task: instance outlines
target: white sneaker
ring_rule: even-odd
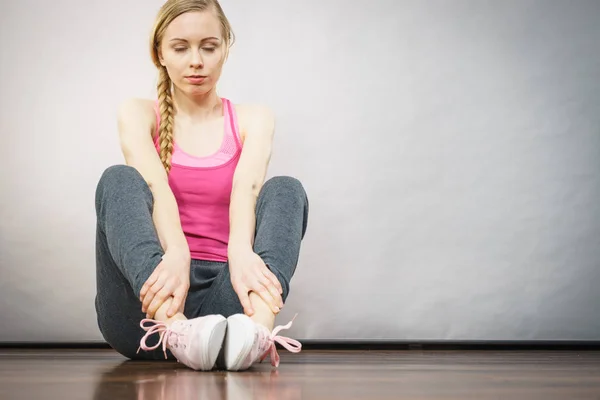
[[[162,322],[150,319],[141,320],[140,326],[147,332],[141,340],[140,348],[147,351],[156,349],[162,344],[166,359],[166,351],[168,347],[178,361],[195,370],[209,371],[214,367],[216,359],[223,344],[227,326],[227,320],[221,315],[211,315],[187,320],[176,320],[169,326]],[[154,346],[149,348],[146,344],[146,339],[156,333],[160,333],[160,341]],[[152,327],[144,325],[148,322],[153,323]]]
[[[255,323],[252,319],[244,314],[237,314],[227,318],[227,334],[225,339],[224,350],[225,366],[228,371],[236,371],[248,369],[257,361],[263,361],[270,353],[271,359],[271,363],[274,367],[278,367],[280,359],[275,342],[279,343],[290,352],[297,353],[301,351],[301,344],[296,340],[276,335],[281,329],[288,329],[291,327],[293,320],[284,326],[278,326],[271,333],[267,328],[260,324]]]

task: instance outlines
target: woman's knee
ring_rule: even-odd
[[[126,165],[119,164],[117,165],[112,165],[104,170],[98,182],[98,188],[103,189],[108,187],[125,186],[141,182],[145,182],[141,174],[133,167]]]
[[[136,190],[141,191],[143,195],[152,198],[152,193],[148,185],[143,177],[136,168],[126,165],[113,165],[105,169],[100,178],[96,187],[95,198],[97,209],[103,202],[107,193],[111,193],[118,192],[122,190],[130,193]]]
[[[299,179],[289,176],[275,176],[266,181],[263,186],[259,198],[259,203],[269,202],[275,198],[282,200],[290,211],[295,210],[299,211],[302,216],[302,237],[303,239],[307,229],[309,212],[309,203],[308,196],[303,185]]]
[[[266,190],[274,188],[284,188],[288,190],[298,191],[300,192],[304,192],[304,188],[302,184],[299,179],[289,176],[274,176],[265,181],[265,182],[262,188]]]
[[[276,176],[267,180],[263,185],[261,192],[261,196],[268,196],[284,194],[285,196],[297,199],[303,202],[308,203],[307,195],[303,184],[299,179],[289,176]]]

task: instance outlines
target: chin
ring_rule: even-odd
[[[212,88],[212,86],[204,85],[194,85],[189,87],[186,91],[190,96],[200,96],[205,95],[205,94],[210,92]]]

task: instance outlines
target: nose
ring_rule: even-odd
[[[203,60],[200,51],[196,52],[192,52],[191,65],[189,65],[193,68],[202,68],[203,66]]]

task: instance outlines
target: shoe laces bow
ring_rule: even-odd
[[[299,353],[302,347],[301,343],[296,340],[286,337],[277,334],[282,330],[290,328],[297,315],[289,322],[289,323],[283,326],[276,326],[270,334],[268,339],[269,345],[261,359],[261,363],[270,354],[271,363],[274,367],[278,367],[280,361],[280,357],[277,351],[276,344],[277,342],[287,350],[293,353]]]

